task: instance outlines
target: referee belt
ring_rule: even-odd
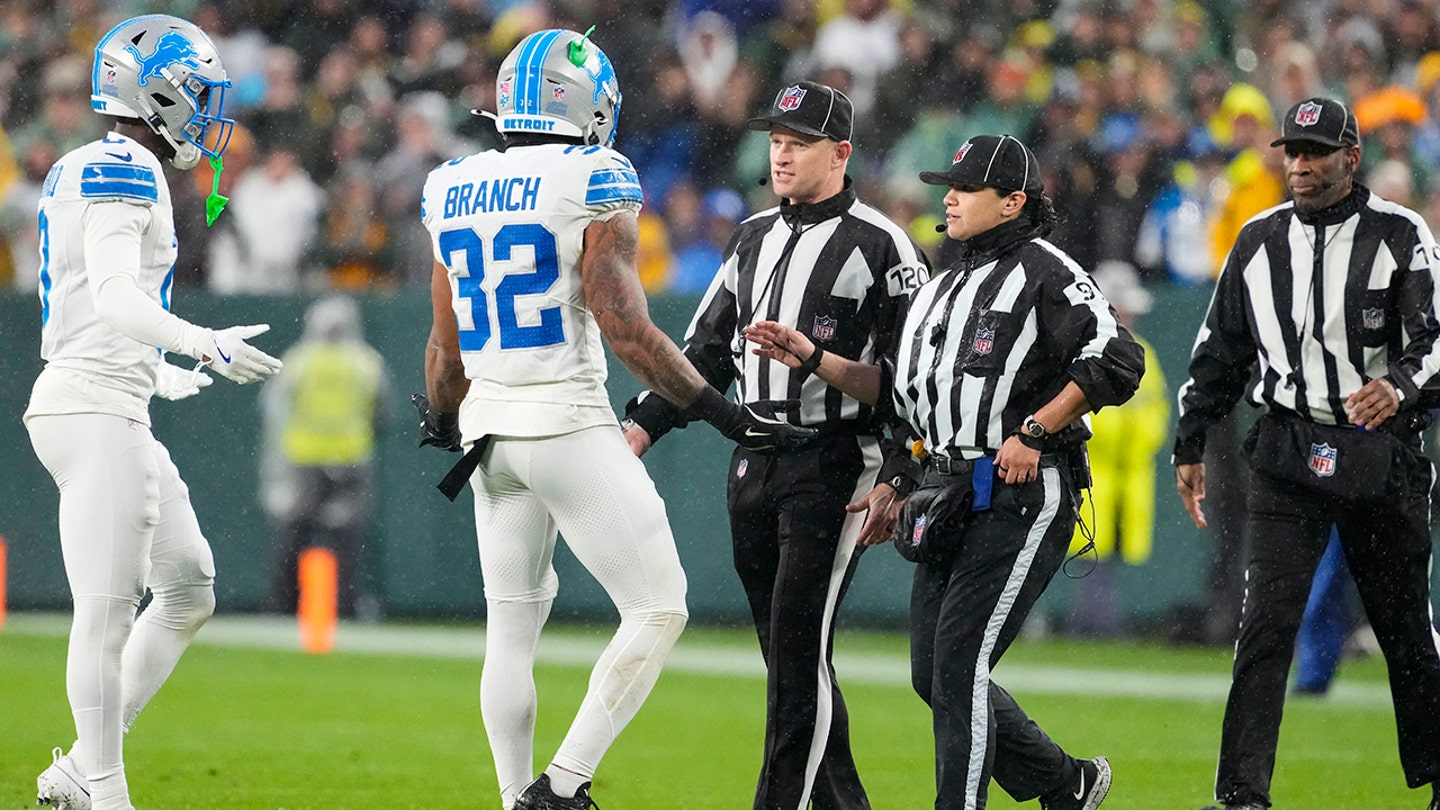
[[[931,454],[927,456],[926,461],[936,473],[942,476],[950,476],[969,475],[973,473],[974,466],[979,459],[967,459],[953,458]],[[1041,453],[1039,460],[1039,467],[1058,467],[1067,461],[1067,454],[1061,453]],[[993,459],[993,454],[980,457]]]

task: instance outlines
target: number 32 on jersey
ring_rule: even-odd
[[[492,329],[498,328],[499,350],[538,348],[565,343],[562,308],[558,305],[538,309],[539,322],[520,325],[516,310],[516,297],[546,294],[559,278],[557,244],[553,233],[540,224],[512,224],[502,226],[488,245],[472,227],[444,231],[439,235],[438,246],[443,262],[456,281],[459,299],[456,303],[459,344],[462,352],[483,351],[492,338]],[[504,276],[490,294],[486,291],[484,282],[487,272]],[[471,316],[469,328],[459,316],[467,305]],[[491,320],[492,309],[496,316],[493,328]]]

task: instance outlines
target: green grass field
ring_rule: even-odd
[[[479,627],[344,627],[339,652],[319,657],[297,653],[285,622],[221,617],[210,624],[125,742],[132,797],[141,810],[433,808],[499,808],[497,789],[478,710]],[[996,677],[1059,742],[1076,755],[1108,754],[1115,768],[1115,783],[1104,810],[1196,808],[1208,803],[1229,664],[1227,652],[1129,644],[1022,641],[1009,653]],[[764,683],[750,631],[690,628],[646,707],[603,762],[593,793],[604,810],[738,810],[749,807],[763,730]],[[1383,663],[1373,659],[1346,664],[1335,692],[1327,699],[1292,701],[1287,709],[1273,794],[1276,807],[1332,810],[1425,807],[1429,791],[1408,791],[1399,768]],[[913,810],[933,805],[933,753],[928,712],[908,686],[905,639],[898,634],[841,632],[836,661],[850,710],[856,757],[875,810]],[[0,810],[33,807],[35,775],[48,763],[50,747],[70,744],[73,732],[64,693],[64,619],[13,615],[0,635]],[[547,762],[585,688],[588,664],[605,640],[604,628],[571,627],[548,630],[536,675],[541,702],[537,734],[537,768]],[[990,808],[1017,807],[998,787],[992,787]]]

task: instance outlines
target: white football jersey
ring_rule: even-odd
[[[422,197],[422,218],[431,235],[435,258],[448,272],[465,371],[472,382],[460,412],[462,433],[469,438],[480,435],[536,436],[557,435],[595,425],[616,423],[604,386],[607,371],[600,331],[585,302],[580,263],[586,226],[621,211],[639,212],[643,198],[636,171],[624,156],[606,147],[545,144],[482,152],[445,163],[431,172]]]
[[[101,280],[120,272],[132,277],[136,287],[168,311],[177,249],[170,192],[158,158],[141,144],[112,132],[105,137],[66,154],[51,169],[44,184],[38,211],[41,258],[39,292],[42,324],[41,355],[48,362],[34,388],[27,415],[71,413],[113,413],[148,424],[148,403],[155,387],[155,368],[161,360],[161,350],[128,337],[98,318],[92,292]],[[138,238],[138,266],[109,257],[86,256],[86,225],[92,227],[92,238],[117,220],[114,215],[134,213],[128,206],[141,206],[148,214]]]

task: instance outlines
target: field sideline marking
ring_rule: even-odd
[[[1225,701],[1229,685],[1228,674],[1167,674],[1134,670],[1058,667],[1002,663],[997,670],[997,680],[1010,691],[1046,694],[1141,698],[1209,703]],[[337,631],[335,651],[342,653],[400,655],[477,660],[483,658],[484,636],[482,628],[341,623]],[[293,618],[277,616],[220,616],[212,619],[197,637],[196,644],[250,649],[299,650],[299,634]],[[666,670],[708,675],[764,678],[765,672],[760,655],[752,646],[707,645],[682,637],[666,666]],[[846,653],[838,648],[834,656],[842,681],[890,686],[908,686],[910,678],[907,656],[872,653]],[[592,635],[581,629],[543,635],[536,659],[546,664],[587,668],[597,659],[608,639],[599,628]],[[1389,710],[1392,702],[1385,684],[1337,683],[1325,699],[1326,704]],[[65,637],[69,630],[69,616],[55,613],[11,613],[3,635]]]

